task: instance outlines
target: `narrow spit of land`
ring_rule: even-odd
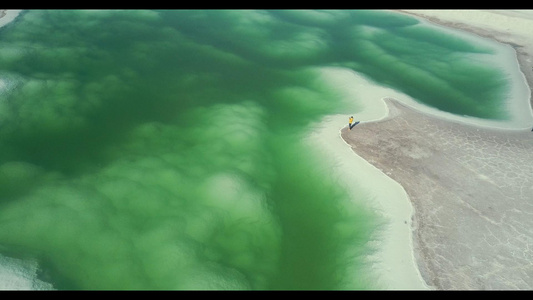
[[[392,99],[385,99],[390,114],[385,119],[374,122],[363,122],[350,131],[346,128],[342,129],[341,136],[357,154],[381,170],[404,187],[414,207],[413,226],[413,245],[416,259],[422,276],[428,285],[440,289],[533,289],[533,283],[533,217],[533,134],[530,129],[516,130],[488,129],[437,118],[417,111]]]

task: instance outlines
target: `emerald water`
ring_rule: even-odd
[[[503,99],[508,90],[508,81],[499,69],[471,58],[493,56],[493,50],[421,24],[414,18],[386,11],[173,11],[114,11],[32,10],[21,13],[14,22],[0,30],[0,254],[39,262],[39,278],[59,289],[380,289],[368,276],[364,257],[374,250],[367,242],[377,238],[382,219],[361,203],[371,200],[363,185],[359,194],[350,194],[326,174],[320,157],[302,142],[312,123],[329,114],[345,114],[345,107],[336,91],[318,79],[317,67],[334,66],[352,69],[385,86],[400,90],[426,105],[455,114],[491,119],[507,119]]]

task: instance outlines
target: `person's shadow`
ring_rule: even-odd
[[[350,131],[354,126],[355,126],[361,122],[359,121],[358,121],[354,123],[350,125],[349,126]]]

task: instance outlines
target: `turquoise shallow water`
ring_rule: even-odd
[[[505,119],[502,97],[507,92],[508,82],[499,69],[471,60],[472,56],[491,56],[492,50],[420,25],[414,18],[382,11],[125,11],[38,11],[24,11],[15,22],[0,30],[0,142],[0,252],[11,257],[37,259],[42,269],[41,277],[59,289],[369,289],[379,288],[367,278],[363,256],[374,251],[367,242],[375,238],[382,220],[360,204],[369,196],[363,186],[359,194],[351,196],[321,170],[320,159],[300,141],[311,123],[328,114],[344,112],[338,93],[320,81],[313,67],[338,66],[353,69],[381,84],[403,91],[420,102],[451,113],[491,119]],[[359,272],[356,281],[346,273]]]

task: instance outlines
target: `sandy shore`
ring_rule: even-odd
[[[424,114],[395,101],[387,100],[390,115],[382,121],[361,123],[352,131],[342,129],[342,136],[357,154],[381,170],[404,187],[415,210],[413,221],[413,239],[416,260],[420,271],[427,284],[438,289],[531,289],[533,285],[533,217],[533,207],[531,201],[533,197],[533,136],[529,130],[511,130],[491,129],[451,122]]]
[[[415,261],[412,241],[411,218],[413,214],[413,208],[403,187],[380,170],[360,156],[356,155],[342,138],[339,129],[345,126],[347,119],[346,114],[327,116],[310,129],[308,137],[309,148],[317,151],[326,166],[330,177],[345,187],[350,194],[356,195],[353,201],[359,205],[367,206],[386,221],[376,237],[369,245],[376,251],[366,257],[369,267],[364,277],[369,281],[369,286],[382,290],[422,290],[431,289],[422,278]],[[345,102],[345,111],[352,111],[363,123],[384,118],[388,115],[388,110],[384,102],[371,100],[390,96],[407,101],[407,96],[390,88],[383,87],[369,81],[362,76],[348,69],[332,68],[321,68],[322,79],[338,91]],[[353,99],[368,99],[361,105],[355,105]],[[357,276],[361,270],[353,270],[354,280],[360,280]],[[365,203],[357,203],[359,198],[364,198]],[[362,192],[365,196],[359,197]]]
[[[369,122],[362,122],[353,130],[341,129],[341,136],[351,147],[353,151],[396,181],[405,189],[414,208],[412,221],[413,233],[413,248],[418,268],[427,285],[439,289],[533,289],[533,202],[533,133],[528,129],[499,129],[456,122],[418,111],[398,101],[387,99],[386,104],[390,112],[385,119]],[[490,11],[417,11],[408,11],[438,24],[467,31],[511,45],[516,50],[519,65],[530,87],[533,87],[532,76],[533,41],[528,31],[533,25],[532,14],[528,12]]]
[[[19,14],[22,11],[20,10],[0,10],[0,27],[2,27],[13,21]]]

